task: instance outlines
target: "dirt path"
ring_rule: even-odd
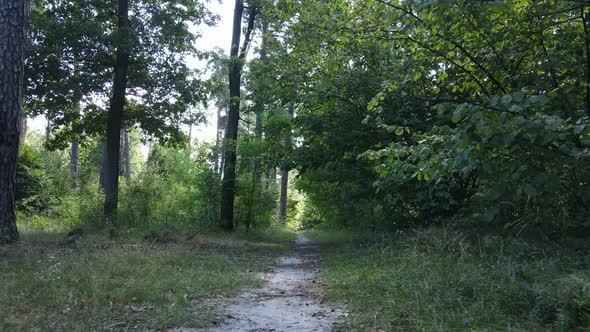
[[[320,257],[318,248],[312,244],[304,235],[299,234],[295,243],[288,252],[280,256],[275,262],[275,268],[271,272],[263,274],[263,278],[267,281],[263,287],[247,291],[225,303],[226,307],[225,313],[227,318],[225,322],[206,330],[211,332],[226,331],[331,331],[342,312],[333,309],[321,300],[318,292],[319,274],[319,263]]]

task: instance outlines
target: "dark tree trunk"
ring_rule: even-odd
[[[27,30],[28,8],[29,2],[25,0],[1,0],[0,5],[0,69],[0,112],[0,243],[17,241],[19,236],[16,225],[16,206],[15,202],[16,182],[16,173],[19,143],[19,121],[23,97],[24,46]]]
[[[225,136],[225,161],[222,188],[222,197],[220,219],[222,228],[229,231],[233,230],[234,226],[233,220],[234,208],[236,173],[236,148],[238,135],[238,131],[240,100],[240,87],[242,64],[250,41],[251,33],[254,27],[254,22],[256,15],[256,7],[252,6],[250,9],[248,25],[243,45],[240,52],[239,46],[242,32],[241,25],[244,7],[243,0],[236,0],[234,12],[232,38],[230,57],[229,83],[230,101],[230,105],[228,113],[228,118]]]
[[[128,16],[128,0],[118,0],[118,42],[116,55],[115,74],[113,89],[113,94],[110,103],[110,108],[107,123],[107,153],[105,173],[105,195],[104,210],[105,216],[108,220],[115,216],[118,204],[119,174],[119,158],[120,134],[122,119],[122,115],[126,96],[127,74],[129,61],[128,36],[129,31]]]
[[[287,214],[286,215],[287,209],[287,204],[288,180],[289,170],[285,168],[284,167],[281,171],[281,184],[280,189],[279,212],[279,216],[282,221],[286,220]]]
[[[123,134],[124,146],[123,153],[125,160],[125,179],[127,184],[129,184],[131,180],[131,175],[130,154],[130,149],[129,132],[127,128],[124,128]]]

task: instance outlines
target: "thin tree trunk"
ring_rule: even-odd
[[[124,133],[123,131],[124,139],[124,147],[125,169],[125,179],[127,184],[130,184],[131,178],[131,172],[130,153],[130,149],[129,132],[127,128],[124,128]]]
[[[230,99],[230,105],[228,113],[228,120],[226,129],[225,140],[226,147],[224,171],[222,186],[222,197],[220,219],[222,228],[229,231],[233,230],[234,226],[233,218],[234,212],[234,208],[236,173],[236,152],[238,133],[239,114],[240,102],[240,86],[242,65],[250,40],[250,36],[254,26],[256,11],[256,7],[250,7],[250,12],[247,30],[241,52],[239,50],[242,29],[241,24],[244,9],[243,0],[236,0],[235,5],[233,23],[232,40],[230,56],[229,85]]]
[[[15,200],[16,186],[16,173],[19,143],[19,121],[23,97],[24,45],[27,32],[29,2],[25,0],[1,0],[0,5],[0,69],[0,107],[0,243],[17,241],[19,237],[16,224],[16,204]]]
[[[287,216],[287,206],[288,180],[289,170],[285,168],[284,167],[281,171],[281,184],[280,188],[279,211],[279,218],[283,221],[285,221]]]
[[[127,73],[129,62],[128,35],[129,31],[128,16],[128,0],[118,0],[118,29],[119,37],[116,54],[115,77],[113,87],[113,95],[111,99],[107,123],[107,160],[105,174],[105,191],[104,212],[105,216],[109,221],[117,213],[119,181],[118,173],[119,157],[120,134],[122,119],[122,114],[125,102],[126,95]]]

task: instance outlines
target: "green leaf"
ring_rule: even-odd
[[[403,135],[404,131],[403,127],[398,127],[395,129],[395,133],[398,137],[399,136]]]

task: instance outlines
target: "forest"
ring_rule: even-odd
[[[590,0],[0,0],[0,331],[590,331]],[[208,45],[223,40],[223,47]]]

